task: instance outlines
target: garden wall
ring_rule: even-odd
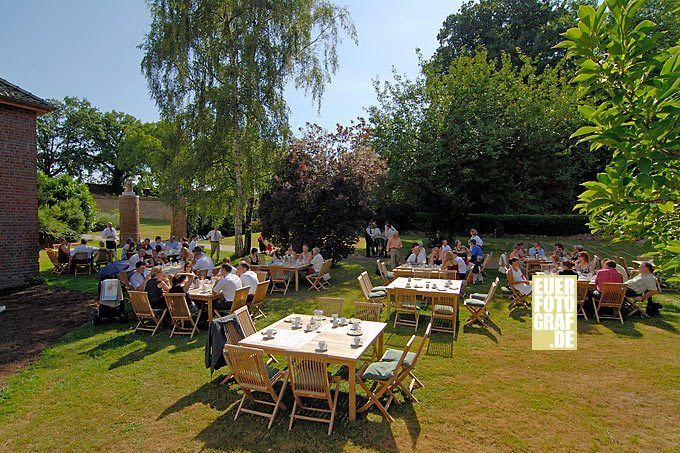
[[[171,210],[169,206],[159,198],[151,197],[140,197],[139,202],[139,206],[140,218],[159,220],[171,220]],[[118,196],[110,196],[94,195],[93,197],[100,212],[110,212],[114,210],[118,210]]]

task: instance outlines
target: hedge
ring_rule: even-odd
[[[470,214],[467,218],[467,228],[474,228],[488,235],[493,234],[497,236],[520,234],[554,236],[585,234],[590,233],[587,224],[587,217],[580,215],[558,214],[533,215],[529,214]]]

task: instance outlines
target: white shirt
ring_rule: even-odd
[[[213,292],[218,293],[222,293],[226,301],[233,301],[235,291],[243,286],[240,278],[236,275],[232,274],[228,274],[216,282],[213,288]]]
[[[144,259],[142,256],[141,259],[139,255],[140,254],[136,253],[134,255],[129,258],[128,263],[129,261],[129,265],[125,272],[135,271],[136,267],[136,263],[140,261],[143,261]]]
[[[381,237],[382,233],[380,229],[376,227],[371,229],[370,232],[371,237],[374,239]]]
[[[448,252],[452,251],[452,249],[450,245],[448,244],[444,245],[443,245],[440,250],[442,255]]]
[[[149,273],[149,269],[146,269],[142,275],[138,272],[134,272],[131,276],[129,280],[130,284],[134,290],[139,290],[143,291],[144,289],[145,288],[138,289],[142,284]]]
[[[111,227],[111,228],[107,227],[103,230],[102,237],[105,241],[117,241],[117,234],[115,228]]]
[[[218,230],[212,230],[207,234],[207,238],[212,242],[218,242],[222,237],[222,235],[220,231]]]
[[[161,250],[165,250],[166,246],[164,245],[166,244],[161,241],[160,243],[155,241],[151,244],[152,249],[156,249],[157,246],[161,246]]]
[[[475,235],[470,238],[473,239],[476,241],[476,245],[480,246],[481,248],[483,245],[483,240],[477,235]]]
[[[250,270],[248,270],[241,274],[240,277],[242,283],[242,287],[249,286],[249,294],[255,294],[257,287],[259,282],[256,273]]]
[[[76,246],[70,251],[70,256],[74,256],[79,253],[87,253],[88,258],[91,258],[93,247],[87,246],[89,245],[80,244]]]
[[[545,254],[545,252],[543,248],[539,248],[537,249],[533,246],[529,249],[528,254],[531,256],[535,255],[544,256]]]
[[[390,227],[386,227],[385,230],[385,236],[388,240],[392,238],[396,230],[394,228]]]
[[[204,255],[203,256],[202,256],[194,263],[193,268],[195,271],[200,270],[208,270],[208,273],[211,273],[213,269],[214,265],[212,259]]]
[[[458,271],[456,271],[460,274],[464,274],[467,273],[468,269],[466,264],[464,260],[460,257],[456,257],[456,259],[455,260],[458,266]]]
[[[195,240],[191,240],[188,244],[188,248],[192,253],[194,249],[198,245],[197,242]]]
[[[424,249],[421,248],[420,252],[416,256],[415,253],[411,253],[407,260],[408,263],[412,263],[423,264],[427,262],[427,258]]]
[[[314,255],[311,261],[311,264],[315,272],[319,272],[321,269],[324,260],[321,254],[316,254],[318,255]]]

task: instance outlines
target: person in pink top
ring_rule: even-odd
[[[623,278],[620,273],[616,269],[616,262],[612,260],[606,260],[605,266],[596,273],[595,282],[596,287],[598,292],[601,293],[602,289],[603,283],[609,282],[616,283],[623,283]]]

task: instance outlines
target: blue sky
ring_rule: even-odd
[[[141,51],[135,48],[142,40],[151,20],[144,0],[101,1],[97,0],[25,0],[20,1],[4,1],[0,18],[0,42],[3,48],[0,63],[0,76],[42,97],[59,98],[69,95],[87,98],[101,110],[120,110],[131,114],[144,121],[158,120],[158,110],[149,96],[145,79],[140,71]],[[337,122],[346,124],[352,119],[365,113],[364,108],[375,103],[375,95],[372,83],[373,78],[390,79],[393,65],[399,72],[414,76],[419,72],[415,48],[420,48],[425,57],[429,57],[437,47],[436,34],[447,15],[458,10],[462,1],[424,0],[348,0],[335,2],[348,7],[357,29],[359,45],[346,38],[339,50],[340,69],[326,89],[319,114],[311,98],[292,89],[287,90],[286,96],[291,112],[290,123],[295,130],[307,121],[318,123],[327,128],[333,128]]]

